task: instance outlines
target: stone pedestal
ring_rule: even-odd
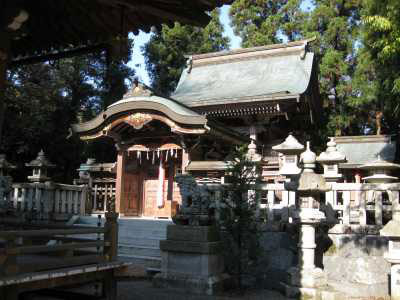
[[[322,269],[315,267],[315,250],[316,246],[315,239],[315,228],[324,217],[323,213],[313,209],[302,209],[296,218],[300,224],[299,255],[299,263],[297,267],[291,268],[288,272],[288,284],[286,287],[286,296],[291,297],[296,297],[299,295],[311,299],[316,299],[319,297],[318,292],[320,288],[326,286],[326,277]]]
[[[160,248],[162,251],[162,257],[161,272],[154,277],[153,282],[154,286],[184,291],[191,293],[212,295],[221,290],[229,278],[228,275],[223,273],[224,269],[223,258],[221,254],[222,246],[218,232],[214,226],[199,226],[169,225],[167,229],[167,240],[160,241]]]
[[[381,235],[389,237],[389,243],[388,252],[384,253],[384,257],[391,265],[391,281],[390,292],[392,300],[400,300],[400,212],[399,195],[397,194],[392,201],[392,205],[393,213],[392,220],[387,223],[380,232]]]

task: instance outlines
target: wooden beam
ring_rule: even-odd
[[[10,67],[18,67],[24,65],[31,64],[53,60],[72,57],[87,54],[105,50],[108,46],[105,44],[100,44],[98,45],[92,46],[63,51],[55,53],[51,53],[40,56],[29,57],[15,60],[10,63]]]
[[[207,25],[211,18],[205,14],[193,16],[193,18],[190,18],[190,13],[182,11],[182,13],[169,11],[165,9],[158,8],[154,6],[147,5],[142,3],[142,4],[133,5],[125,0],[121,0],[119,3],[135,11],[143,12],[160,18],[161,19],[173,21],[177,21],[182,23],[187,24],[203,27],[203,26]]]

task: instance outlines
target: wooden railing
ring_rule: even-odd
[[[90,200],[89,200],[92,213],[101,212],[105,212],[107,208],[107,203],[116,196],[115,179],[111,178],[100,180],[93,180],[92,185],[90,191]]]
[[[73,215],[86,215],[86,204],[88,196],[88,187],[84,185],[80,186],[70,185],[55,183],[14,183],[12,186],[12,190],[7,199],[10,205],[16,212],[23,213],[29,213],[32,219],[48,220],[55,218],[67,218]]]
[[[117,214],[113,212],[107,212],[104,227],[94,227],[90,228],[86,227],[66,226],[53,225],[25,224],[6,223],[0,219],[0,225],[4,228],[10,229],[0,231],[0,278],[28,272],[34,272],[81,265],[113,261],[117,258],[118,231]],[[87,238],[79,238],[79,235],[93,236],[97,237],[93,239]]]

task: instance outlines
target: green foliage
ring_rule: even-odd
[[[229,167],[227,171],[229,175],[229,183],[224,191],[220,211],[220,225],[225,235],[225,239],[227,244],[225,260],[227,265],[228,271],[236,281],[240,289],[242,286],[242,279],[243,275],[252,275],[249,271],[256,263],[261,249],[259,244],[260,230],[256,214],[258,203],[258,193],[252,192],[254,188],[260,181],[260,165],[250,160],[247,156],[247,146],[238,147],[230,156],[234,159],[229,163]]]
[[[235,34],[242,37],[242,47],[249,47],[260,46],[282,42],[282,37],[286,37],[290,41],[301,38],[301,23],[306,15],[300,9],[301,0],[236,0],[232,5],[230,9],[230,15],[232,19],[232,24]]]
[[[93,118],[99,111],[112,102],[120,99],[126,88],[124,80],[134,74],[132,70],[122,63],[113,63],[108,70],[104,53],[100,53],[64,59],[54,62],[48,62],[25,66],[10,70],[8,78],[8,87],[6,91],[6,108],[2,147],[9,161],[17,163],[19,168],[18,172],[14,174],[14,181],[25,181],[28,170],[23,164],[35,158],[38,152],[43,149],[50,160],[57,165],[53,179],[62,182],[71,182],[77,175],[76,169],[89,156],[102,160],[109,161],[115,159],[115,152],[113,143],[83,143],[75,137],[67,139],[71,124]],[[112,82],[108,82],[109,78],[112,78]]]
[[[311,44],[311,49],[316,55],[316,61],[319,66],[319,75],[320,91],[323,102],[327,104],[325,115],[326,133],[329,135],[360,134],[360,127],[352,106],[347,102],[353,97],[354,93],[352,82],[357,62],[357,46],[359,31],[361,1],[357,0],[348,1],[340,0],[316,0],[312,3],[316,6],[309,14],[304,23],[303,32],[303,36],[307,38],[315,36],[317,40]]]
[[[364,114],[365,123],[369,129],[375,129],[374,116],[376,112],[383,112],[383,117],[382,124],[384,133],[397,133],[399,125],[398,121],[400,108],[399,109],[398,97],[400,93],[400,2],[395,0],[375,1],[369,0],[365,0],[361,11],[362,19],[362,44],[359,53],[358,63],[354,81],[357,92],[350,103],[357,109],[359,114]]]
[[[142,49],[145,58],[147,71],[148,71],[153,89],[162,95],[168,96],[175,88],[178,82],[187,60],[184,55],[221,51],[229,48],[229,39],[223,36],[223,27],[219,20],[219,10],[217,9],[211,12],[211,21],[204,29],[202,28],[175,23],[174,27],[170,28],[163,24],[162,30],[158,33],[153,34],[150,40]]]

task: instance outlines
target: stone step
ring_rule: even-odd
[[[125,244],[137,246],[143,246],[150,247],[159,248],[159,246],[160,240],[164,240],[166,238],[152,238],[154,237],[148,238],[131,237],[129,238],[119,238],[119,243],[121,244]]]
[[[161,252],[159,248],[158,247],[138,246],[139,245],[123,244],[119,243],[118,248],[118,254],[122,256],[127,255],[141,256],[156,257],[161,257]]]
[[[137,266],[142,266],[147,269],[157,269],[157,270],[161,269],[161,258],[157,257],[148,256],[130,255],[119,255],[118,258],[123,261],[129,262],[133,263],[131,264]]]

